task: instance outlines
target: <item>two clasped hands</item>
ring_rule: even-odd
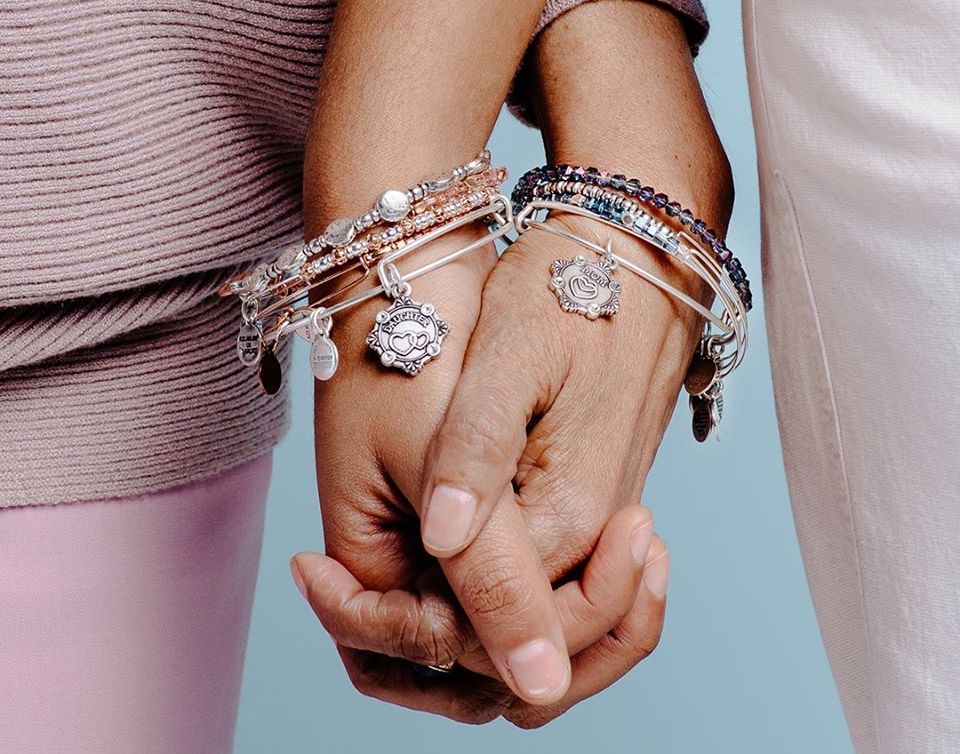
[[[365,337],[382,300],[359,307],[334,326],[343,366],[333,381],[316,384],[316,458],[327,554],[300,553],[291,563],[295,580],[338,647],[348,674],[361,692],[390,702],[474,723],[502,716],[523,727],[541,725],[617,680],[655,648],[663,626],[669,554],[641,500],[643,484],[672,411],[701,326],[695,314],[635,276],[622,276],[622,309],[613,317],[596,321],[562,311],[549,287],[551,261],[581,253],[573,243],[535,228],[521,236],[498,262],[492,246],[416,280],[412,297],[432,304],[450,327],[441,356],[414,378],[383,369],[366,350]],[[386,186],[405,184],[463,161],[485,143],[521,59],[528,58],[518,86],[538,120],[552,161],[596,164],[649,179],[724,227],[732,198],[729,170],[700,94],[681,24],[668,10],[642,3],[600,2],[580,6],[555,23],[526,51],[543,2],[509,0],[435,5],[424,0],[389,5],[347,0],[338,8],[307,145],[304,206],[307,234],[367,203]],[[694,296],[707,297],[692,277],[635,239],[585,218],[557,217],[550,220],[632,258]],[[485,232],[468,228],[442,239],[422,254],[439,256]],[[429,680],[413,667],[455,663],[452,673]],[[413,64],[418,73],[397,78]]]

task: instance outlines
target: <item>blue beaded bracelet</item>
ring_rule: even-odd
[[[562,201],[562,196],[580,193],[576,186],[594,186],[622,193],[626,197],[634,198],[664,215],[710,248],[736,288],[746,310],[752,310],[752,292],[743,266],[719,235],[690,210],[651,187],[643,185],[638,179],[630,179],[620,174],[611,175],[606,171],[591,167],[564,165],[550,165],[531,169],[520,178],[511,197],[516,212],[534,198],[549,198]],[[568,184],[565,191],[557,191],[550,187],[559,182]],[[606,214],[603,204],[598,204],[593,210],[601,214]]]

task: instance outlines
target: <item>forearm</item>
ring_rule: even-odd
[[[307,237],[319,234],[330,219],[366,208],[385,187],[403,187],[468,160],[485,145],[543,6],[543,0],[450,0],[439,4],[430,0],[341,0],[319,83],[316,107],[306,147],[304,186],[304,220]]]
[[[649,3],[605,0],[587,3],[567,13],[543,32],[533,50],[525,75],[551,162],[594,165],[638,178],[694,210],[719,231],[724,231],[732,208],[733,186],[729,166],[704,102],[681,23],[673,12]]]

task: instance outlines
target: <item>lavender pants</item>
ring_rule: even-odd
[[[14,507],[0,511],[0,692],[5,704],[0,721],[0,752],[35,752],[203,752],[212,754],[231,751],[242,667],[260,553],[271,458],[270,454],[217,476],[172,490],[133,498],[52,506]]]

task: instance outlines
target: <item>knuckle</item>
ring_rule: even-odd
[[[386,683],[389,671],[385,664],[373,659],[369,659],[356,664],[351,663],[346,665],[347,674],[356,691],[364,696],[377,698],[377,693]]]
[[[465,606],[475,614],[487,617],[501,615],[508,617],[517,615],[527,608],[532,598],[532,591],[521,573],[514,568],[495,563],[486,563],[471,570],[465,581]]]
[[[394,651],[396,655],[417,663],[427,665],[434,664],[441,665],[458,660],[467,650],[467,638],[463,627],[454,615],[447,611],[425,609],[417,616],[408,616],[394,634]]]
[[[474,693],[459,699],[454,709],[454,713],[458,721],[470,724],[482,725],[491,722],[502,715],[514,698],[510,692],[481,684]]]
[[[509,426],[509,420],[504,411],[497,409],[489,409],[482,412],[467,414],[459,414],[445,422],[439,434],[440,447],[453,446],[462,451],[468,451],[471,457],[476,457],[487,463],[504,465],[513,461],[513,455],[504,437],[503,427]]]
[[[557,580],[587,560],[596,547],[602,524],[595,524],[591,518],[591,514],[578,511],[572,506],[545,504],[537,508],[533,514],[532,528],[535,532],[535,537],[540,546],[545,568],[551,580]]]
[[[662,634],[662,610],[658,615],[654,616],[632,613],[619,625],[609,632],[609,636],[617,650],[615,654],[626,655],[633,659],[634,663],[641,661],[653,653],[659,645]]]

